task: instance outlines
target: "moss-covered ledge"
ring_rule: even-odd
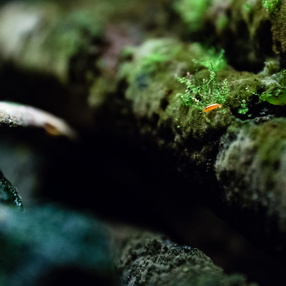
[[[285,74],[276,67],[280,66],[274,59],[266,62],[263,71],[257,74],[233,70],[217,52],[205,48],[198,43],[186,44],[171,38],[151,39],[136,48],[128,49],[122,56],[118,78],[118,90],[104,103],[110,106],[115,106],[114,114],[118,114],[118,122],[125,122],[136,133],[147,137],[163,150],[173,154],[181,171],[187,182],[191,196],[199,197],[225,220],[235,225],[252,240],[259,239],[262,248],[276,254],[282,259],[286,250],[284,241],[285,233],[285,213],[283,163],[284,154],[285,130],[283,114],[285,110],[283,98]],[[118,93],[123,94],[119,105],[114,104],[113,96],[117,97]],[[220,107],[209,111],[207,106],[218,103]],[[95,105],[94,109],[100,109],[101,105]],[[275,147],[275,152],[271,150]],[[269,242],[273,247],[269,247]]]
[[[285,174],[286,118],[279,117],[271,120],[260,123],[251,120],[242,122],[238,122],[230,126],[220,142],[220,150],[215,165],[215,169],[217,178],[222,187],[222,193],[219,194],[224,200],[223,204],[229,208],[228,212],[231,217],[243,232],[247,233],[250,238],[258,244],[266,246],[270,252],[274,253],[284,260],[286,231],[285,227],[286,223],[286,203],[285,194],[286,187]]]

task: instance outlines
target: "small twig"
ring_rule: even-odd
[[[35,127],[42,128],[49,134],[55,136],[60,136],[62,135],[74,140],[77,136],[76,131],[67,124],[64,120],[53,115],[52,114],[37,108],[31,106],[19,104],[11,102],[5,102],[1,101],[0,104],[0,126],[2,125],[12,127]]]

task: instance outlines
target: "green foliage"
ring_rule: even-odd
[[[151,72],[157,69],[158,69],[158,65],[167,61],[170,57],[170,55],[159,53],[153,52],[155,53],[151,53],[145,56],[143,61],[142,62],[142,68],[146,71]]]
[[[238,113],[244,115],[248,113],[249,109],[247,106],[246,100],[244,99],[241,101],[241,105],[239,109],[238,108]]]
[[[83,10],[79,10],[69,13],[66,18],[62,19],[52,32],[55,36],[55,44],[59,51],[70,56],[74,56],[81,48],[85,49],[89,48],[90,38],[94,37],[100,34],[100,22],[94,19],[93,11]]]
[[[215,3],[218,2],[226,2],[230,3],[234,0],[223,0],[225,1],[217,0],[179,0],[174,2],[174,10],[180,15],[182,19],[187,25],[189,32],[197,32],[202,28],[205,16],[206,18],[208,14],[207,10],[211,7],[215,7],[220,4]],[[216,26],[219,31],[223,30],[226,26],[228,22],[227,16],[223,12],[216,18]]]
[[[248,1],[246,2],[242,5],[242,7],[243,11],[248,12],[250,12],[253,8],[253,4],[252,4]]]
[[[226,61],[224,57],[224,50],[222,50],[218,53],[213,49],[207,50],[207,55],[199,60],[193,60],[197,68],[195,73],[193,75],[189,74],[185,77],[177,77],[177,80],[181,83],[185,84],[186,88],[185,92],[178,94],[182,101],[185,106],[193,106],[198,109],[204,109],[207,105],[215,103],[223,104],[228,96],[230,95],[230,90],[228,85],[228,81],[225,79],[221,81],[217,81],[217,72],[223,69],[226,65]],[[207,69],[208,73],[208,77],[202,76],[198,71],[198,67],[203,67]]]
[[[166,55],[161,54],[157,53],[153,53],[149,54],[149,55],[145,57],[146,65],[150,65],[155,62],[155,63],[162,62],[166,61],[168,58],[168,56]]]
[[[286,88],[280,88],[282,89],[277,89],[276,91],[271,93],[265,92],[260,95],[260,98],[262,101],[266,101],[274,105],[286,105]]]
[[[209,7],[212,0],[178,0],[180,1],[175,1],[174,8],[181,16],[184,22],[186,22],[190,31],[193,32],[197,31],[201,28],[203,21],[203,16],[207,8]]]
[[[222,14],[218,16],[215,21],[216,30],[219,32],[220,32],[227,28],[229,22],[228,17],[224,14]]]
[[[228,84],[228,82],[225,78],[222,82],[218,82],[216,73],[213,69],[209,69],[209,78],[200,78],[196,72],[194,75],[187,75],[187,77],[177,77],[179,82],[185,84],[186,88],[185,93],[178,93],[178,95],[181,99],[183,104],[186,106],[192,106],[196,108],[201,110],[207,106],[207,105],[215,103],[222,104],[226,101],[226,99],[230,94],[230,90]]]
[[[251,117],[252,114],[249,113],[249,108],[247,104],[247,100],[245,99],[241,99],[240,109],[239,107],[238,112],[238,113],[242,115],[247,115],[247,117]],[[251,88],[247,87],[245,87],[242,94],[244,94],[244,96],[248,94],[248,95],[252,96],[254,95],[259,96],[259,94]],[[239,93],[241,94],[240,91]]]
[[[151,41],[146,41],[141,50],[136,50],[136,48],[128,46],[124,48],[121,56],[127,58],[133,57],[136,62],[136,67],[131,69],[133,75],[140,73],[150,73],[156,70],[157,72],[160,68],[164,68],[166,62],[173,61],[176,56],[181,52],[181,49],[177,42],[170,39],[152,39]]]
[[[285,69],[271,76],[270,79],[271,79],[268,84],[266,80],[266,82],[268,86],[267,90],[266,90],[262,93],[259,96],[260,100],[265,101],[271,104],[276,105],[286,105],[286,71]]]
[[[219,71],[226,67],[226,61],[224,57],[224,50],[222,50],[218,53],[216,52],[214,48],[211,48],[206,51],[206,53],[207,55],[201,59],[199,60],[193,60],[195,64],[199,66],[200,65],[210,70],[217,71]]]
[[[280,4],[280,0],[262,0],[262,5],[267,11],[271,13],[275,11],[278,7]]]

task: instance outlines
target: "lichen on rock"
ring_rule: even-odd
[[[185,245],[180,245],[171,241],[169,238],[162,235],[145,231],[144,232],[128,228],[122,228],[125,235],[130,234],[128,239],[129,243],[125,245],[126,237],[119,235],[120,239],[118,241],[121,245],[121,251],[118,258],[117,266],[120,273],[122,285],[137,286],[165,285],[170,286],[180,285],[185,286],[189,285],[200,286],[214,285],[219,286],[232,286],[236,285],[243,286],[250,285],[254,286],[257,284],[247,282],[244,276],[235,274],[231,275],[224,274],[222,270],[213,264],[212,260],[198,249]]]
[[[215,167],[218,180],[223,188],[225,204],[234,209],[240,209],[240,213],[252,213],[262,218],[254,225],[252,220],[248,221],[250,225],[244,227],[248,229],[252,227],[264,235],[267,240],[272,241],[273,249],[279,249],[276,254],[282,259],[285,249],[280,236],[285,236],[286,228],[285,229],[286,219],[285,211],[286,209],[286,196],[285,192],[286,188],[285,174],[286,126],[286,122],[284,118],[277,118],[258,124],[251,121],[239,122],[230,126],[226,134],[221,140],[221,150],[218,155]]]

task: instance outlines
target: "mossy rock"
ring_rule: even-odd
[[[230,126],[226,134],[221,140],[221,150],[219,154],[215,165],[217,178],[222,187],[222,194],[217,194],[223,198],[224,204],[224,208],[230,210],[237,210],[236,217],[232,217],[232,211],[228,212],[230,217],[238,224],[240,229],[248,235],[254,242],[260,241],[260,247],[278,257],[284,261],[285,250],[286,222],[286,199],[285,162],[286,122],[285,118],[274,118],[274,119],[256,123],[252,121],[238,122]]]
[[[213,264],[212,260],[203,253],[199,249],[184,245],[179,245],[169,240],[168,238],[161,235],[148,232],[133,232],[129,238],[129,244],[123,244],[124,240],[121,241],[124,247],[122,252],[119,257],[118,269],[121,274],[121,285],[137,286],[162,285],[170,286],[185,286],[189,285],[198,286],[205,286],[209,285],[218,286],[235,286],[257,285],[247,282],[244,276],[240,275],[227,275],[218,267]]]

